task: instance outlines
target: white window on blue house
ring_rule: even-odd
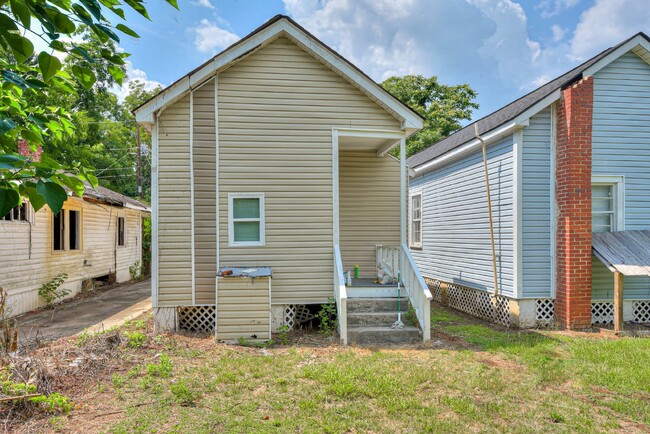
[[[230,193],[228,196],[228,208],[229,246],[263,246],[265,242],[264,193]]]
[[[611,232],[624,230],[624,183],[622,177],[610,176],[594,176],[592,180],[592,232]]]
[[[410,199],[410,247],[422,248],[422,196],[421,192],[416,192],[411,194]]]

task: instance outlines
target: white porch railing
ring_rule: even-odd
[[[334,245],[334,293],[336,299],[338,330],[342,345],[347,345],[348,341],[347,330],[347,294],[339,245]]]
[[[431,339],[430,315],[430,304],[433,297],[428,287],[419,271],[411,254],[407,246],[403,243],[400,250],[400,276],[403,284],[407,291],[410,303],[414,309],[422,330],[423,336],[423,340],[427,341]]]

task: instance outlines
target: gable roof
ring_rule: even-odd
[[[645,45],[650,44],[650,39],[644,32],[640,32],[615,46],[609,48],[575,68],[492,113],[470,124],[424,150],[410,157],[407,161],[407,165],[412,168],[416,168],[435,159],[460,146],[476,139],[475,130],[476,124],[480,136],[494,130],[510,121],[514,120],[538,104],[544,102],[542,109],[554,101],[543,101],[559,91],[578,81],[585,76],[589,76],[623,54],[637,47],[639,42],[645,41]],[[646,52],[643,59],[650,63],[650,55],[645,48],[641,50]]]
[[[303,49],[340,75],[402,122],[402,128],[414,132],[422,127],[423,117],[387,91],[362,71],[334,50],[326,45],[286,15],[277,15],[246,36],[176,81],[153,97],[133,110],[137,123],[152,124],[156,112],[173,103],[227,67],[282,36],[286,36]]]

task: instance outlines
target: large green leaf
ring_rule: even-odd
[[[177,0],[166,0],[166,2],[178,10],[180,10],[179,9],[178,5]]]
[[[144,17],[148,19],[150,19],[150,18],[146,9],[143,4],[142,0],[125,0],[126,5],[127,4],[137,12]]]
[[[61,182],[63,184],[71,190],[75,194],[80,197],[82,197],[85,188],[83,182],[75,177],[70,176],[63,174],[58,174],[57,177]]]
[[[38,57],[38,61],[41,72],[45,81],[49,81],[61,68],[62,65],[59,59],[45,52],[41,52]]]
[[[20,204],[20,196],[17,191],[0,187],[0,218],[4,217],[14,207]]]
[[[135,38],[139,38],[140,36],[134,31],[125,25],[120,23],[116,27],[117,30],[119,30],[124,33]]]
[[[30,182],[29,184],[25,185],[25,193],[29,199],[30,203],[34,210],[36,212],[42,208],[45,204],[45,198],[37,192],[36,188],[36,184]]]
[[[20,21],[25,28],[30,28],[31,16],[29,9],[24,1],[10,0],[10,6],[11,10],[14,15],[19,18]]]
[[[114,65],[109,65],[107,68],[109,72],[115,81],[121,86],[123,82],[123,80],[126,74],[125,73],[121,67]]]
[[[95,74],[91,69],[79,66],[80,65],[74,65],[72,68],[72,72],[74,76],[86,90],[90,90],[94,84],[96,80]]]
[[[10,131],[16,127],[16,123],[12,120],[8,118],[0,118],[0,132],[1,134],[5,134]]]
[[[54,214],[58,214],[67,198],[67,194],[64,188],[53,182],[44,182],[40,179],[36,186],[37,193],[41,195]]]
[[[96,19],[96,20],[100,20],[101,18],[101,7],[97,1],[95,0],[80,0],[80,3],[84,5]]]
[[[3,33],[4,38],[10,47],[17,61],[21,63],[28,59],[34,52],[34,47],[31,41],[24,37],[14,33]]]

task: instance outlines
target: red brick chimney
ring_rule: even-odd
[[[28,142],[23,139],[18,139],[18,153],[22,155],[31,159],[32,161],[37,162],[41,160],[41,155],[43,151],[41,146],[39,145],[35,151],[32,151]]]
[[[557,262],[556,269],[557,287],[555,306],[556,318],[560,326],[570,329],[582,329],[591,327],[591,311],[592,273],[591,266],[592,244],[591,187],[592,146],[593,77],[586,77],[563,91],[557,110],[556,167],[557,236],[556,245]]]

